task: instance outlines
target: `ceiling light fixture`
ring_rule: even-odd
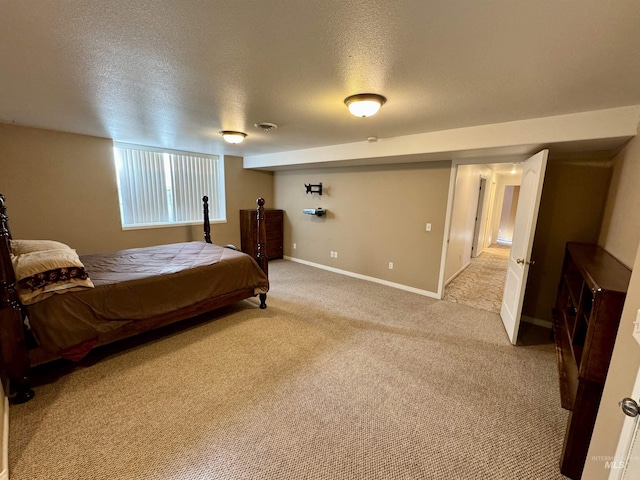
[[[377,113],[380,108],[387,100],[384,96],[377,94],[366,93],[353,95],[345,98],[344,102],[352,114],[358,117],[368,117]]]
[[[246,133],[234,131],[228,131],[224,130],[219,132],[222,136],[225,141],[232,144],[238,144],[242,142],[247,135]]]

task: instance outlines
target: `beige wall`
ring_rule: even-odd
[[[634,263],[637,248],[640,238],[640,177],[640,143],[636,136],[616,157],[612,180],[599,239],[599,244],[630,269]]]
[[[494,174],[490,169],[488,174],[484,176],[485,178],[483,198],[483,204],[481,210],[481,216],[478,228],[478,237],[473,239],[475,245],[477,241],[477,249],[472,252],[472,257],[476,257],[481,254],[488,245],[489,235],[489,229],[488,227],[491,214],[490,212],[493,198],[492,193],[492,185]]]
[[[445,267],[445,283],[448,282],[470,264],[475,226],[475,219],[477,211],[480,182],[481,174],[490,182],[493,175],[490,169],[481,165],[460,165],[457,169],[451,218]]]
[[[560,277],[566,242],[571,241],[590,243],[597,243],[598,234],[600,227],[612,169],[609,162],[589,162],[577,163],[573,162],[549,161],[547,166],[538,219],[531,258],[536,260],[536,264],[530,268],[523,308],[523,315],[551,322],[551,311],[554,306]]]
[[[512,242],[517,208],[520,190],[520,186],[516,185],[508,185],[510,186],[505,186],[504,193],[500,224],[498,231],[498,240],[505,242]]]
[[[640,204],[640,140],[636,136],[617,156],[599,242],[601,246],[633,270],[611,362],[586,463],[583,479],[588,480],[607,479],[610,472],[605,467],[605,462],[594,457],[599,456],[608,457],[614,455],[624,418],[617,404],[621,399],[630,395],[640,364],[640,347],[632,335],[637,312],[640,308],[640,256],[638,252],[640,241],[640,217],[638,213]]]
[[[519,186],[521,182],[521,174],[513,175],[500,174],[495,176],[495,186],[494,203],[492,207],[493,211],[491,221],[491,235],[492,243],[496,244],[498,239],[502,238],[500,234],[500,229],[502,217],[503,205],[505,197],[506,186]]]
[[[285,210],[284,254],[292,257],[437,293],[450,173],[450,162],[430,162],[417,164],[368,167],[332,168],[275,172],[276,207]],[[304,184],[323,182],[323,196],[306,194]],[[329,215],[320,218],[303,214],[303,208],[326,207]],[[432,223],[432,232],[425,232],[426,222]],[[330,251],[338,251],[338,258],[330,258]],[[388,262],[394,262],[394,270],[388,270]],[[291,249],[294,242],[298,245],[296,250]]]
[[[227,223],[223,225],[212,225],[212,242],[222,245],[230,243],[240,247],[240,223],[239,210],[244,209],[251,209],[257,207],[256,201],[258,197],[264,197],[266,208],[274,208],[274,176],[272,172],[243,169],[242,157],[225,156],[225,176]],[[198,228],[199,235],[202,228]]]
[[[185,226],[123,231],[120,222],[117,189],[111,140],[102,138],[0,124],[0,192],[6,196],[12,234],[16,238],[51,238],[67,243],[77,249],[80,254],[115,250],[150,245],[203,239],[202,226]],[[257,196],[264,196],[269,206],[273,201],[273,174],[269,172],[250,171],[242,169],[242,159],[237,157],[225,157],[227,223],[212,225],[212,238],[215,243],[223,244],[232,243],[239,245],[239,208],[254,208]]]

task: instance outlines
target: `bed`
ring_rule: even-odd
[[[256,259],[232,248],[212,244],[209,221],[208,197],[203,197],[204,229],[204,242],[188,242],[124,250],[119,252],[78,256],[69,246],[53,241],[13,240],[9,226],[4,196],[0,195],[0,353],[3,364],[3,387],[14,403],[23,403],[34,396],[29,384],[29,374],[31,367],[60,358],[79,361],[95,346],[105,345],[259,295],[260,308],[266,308],[266,295],[269,288],[264,209],[264,199],[259,198],[256,212],[258,228]]]

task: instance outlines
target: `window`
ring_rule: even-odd
[[[116,143],[114,147],[114,153],[118,185],[122,229],[198,223],[202,222],[202,196],[209,196],[210,218],[212,222],[226,222],[224,187],[224,162],[218,156],[157,149]]]

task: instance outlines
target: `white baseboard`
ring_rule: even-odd
[[[439,299],[437,293],[408,286],[401,284],[380,279],[332,267],[284,255],[283,258],[290,261],[306,265],[340,274],[376,283],[425,296],[432,298]]]
[[[470,261],[464,265],[447,280],[445,282],[445,287],[459,275],[470,265]]]
[[[8,446],[9,424],[9,404],[8,397],[4,395],[0,386],[0,392],[2,392],[3,403],[2,410],[2,430],[0,438],[2,451],[1,453],[0,480],[9,480],[8,455]]]
[[[521,321],[542,327],[550,329],[552,329],[552,322],[550,322],[550,321],[524,315],[521,316]]]

